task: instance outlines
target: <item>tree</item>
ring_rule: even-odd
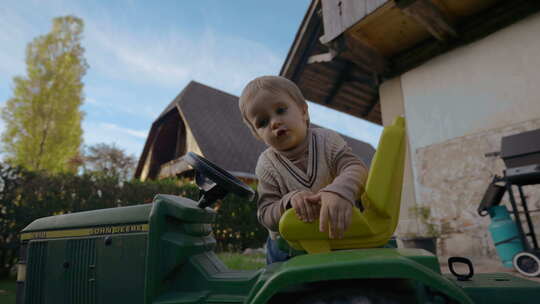
[[[136,159],[133,155],[128,155],[121,149],[112,144],[99,143],[87,148],[84,156],[83,157],[84,167],[86,171],[100,173],[108,176],[117,178],[122,181],[129,180],[132,176],[135,169]]]
[[[84,99],[82,78],[86,72],[88,65],[83,55],[85,49],[80,45],[84,26],[82,20],[74,16],[54,17],[52,30],[47,34],[36,38],[27,46],[26,59],[27,77],[14,77],[13,97],[8,100],[1,114],[6,124],[6,128],[2,136],[3,149],[6,154],[6,160],[13,165],[20,165],[31,170],[45,170],[55,173],[68,170],[71,159],[78,155],[82,139],[81,121],[84,113],[79,109]]]

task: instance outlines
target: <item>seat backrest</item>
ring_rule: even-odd
[[[380,138],[378,146],[371,165],[366,185],[365,192],[362,198],[367,210],[373,209],[373,211],[390,217],[399,215],[403,178],[405,151],[405,121],[403,117],[399,116],[395,119],[393,124],[385,127]]]
[[[358,208],[353,208],[351,224],[341,239],[329,239],[328,233],[319,231],[319,220],[309,223],[301,222],[293,209],[287,210],[281,218],[279,225],[280,234],[293,249],[304,250],[310,253],[328,252],[337,249],[370,248],[383,246],[388,242],[396,229],[399,218],[405,154],[405,122],[403,117],[397,117],[393,124],[385,127],[381,136],[377,150],[372,161],[365,190],[361,197],[365,210],[361,213]]]

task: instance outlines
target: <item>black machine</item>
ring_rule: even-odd
[[[508,193],[512,210],[510,212],[514,217],[517,234],[514,238],[509,238],[501,242],[495,243],[496,246],[505,242],[510,242],[516,238],[520,239],[523,250],[513,256],[513,266],[519,272],[527,276],[540,276],[540,251],[530,213],[538,210],[530,210],[523,190],[523,186],[540,184],[540,129],[508,136],[502,138],[500,152],[489,153],[485,156],[500,156],[506,165],[503,176],[495,176],[488,187],[478,208],[478,213],[482,216],[487,215],[491,208],[499,205],[504,194]],[[517,187],[520,199],[519,207],[513,190]]]

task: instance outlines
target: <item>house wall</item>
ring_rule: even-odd
[[[411,155],[408,134],[406,140],[407,144],[406,151],[404,173],[404,179],[402,191],[402,197],[399,223],[396,231],[397,235],[403,235],[413,231],[419,231],[418,222],[415,215],[410,212],[411,207],[415,206],[416,202],[414,190],[414,180],[411,163]],[[399,77],[387,81],[382,84],[380,90],[380,96],[381,110],[383,126],[390,125],[397,116],[404,116],[405,114],[403,93],[401,85],[401,80]],[[408,121],[406,121],[406,130],[408,127]],[[409,133],[408,129],[405,133]]]
[[[186,144],[186,152],[193,152],[204,157],[204,155],[201,150],[195,138],[191,129],[191,128],[187,122],[184,115],[180,109],[179,111],[180,115],[185,125],[186,139],[185,146]]]
[[[182,111],[178,109],[178,112],[181,118],[180,120],[182,123],[182,134],[179,134],[176,139],[177,141],[175,147],[178,153],[178,141],[182,140],[183,141],[181,145],[185,147],[185,153],[189,152],[193,152],[204,157],[204,155],[201,150],[193,134],[192,130],[187,121]],[[157,178],[162,178],[173,177],[185,171],[190,169],[188,165],[179,157],[182,155],[178,155],[178,157],[168,162],[161,165],[159,173]],[[182,146],[182,151],[184,149]]]
[[[457,137],[540,117],[540,55],[540,41],[538,34],[540,30],[540,15],[536,14],[520,22],[493,34],[475,43],[460,48],[438,57],[407,73],[402,76],[402,85],[409,125],[415,137],[410,140],[413,148],[423,147]]]
[[[501,160],[485,158],[484,153],[500,150],[500,137],[520,132],[540,128],[540,40],[538,36],[540,29],[540,14],[536,14],[476,42],[439,56],[401,76],[396,82],[400,84],[409,135],[414,181],[414,194],[418,204],[431,206],[434,223],[444,228],[440,254],[473,256],[494,255],[494,248],[487,231],[488,219],[477,216],[476,210],[492,174],[500,174],[504,166]],[[540,192],[538,187],[525,187],[532,209],[540,209]],[[381,86],[381,106],[387,90],[395,89],[395,85]],[[539,224],[540,218],[535,216],[534,221]]]

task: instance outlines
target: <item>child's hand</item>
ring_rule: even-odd
[[[325,232],[329,226],[329,234],[330,238],[343,238],[344,230],[345,232],[351,223],[352,215],[352,204],[338,195],[330,192],[321,192],[316,195],[307,199],[309,200],[314,200],[318,197],[321,203],[320,220],[320,224],[319,228],[321,232]]]
[[[320,205],[318,199],[317,201],[311,200],[306,199],[315,195],[309,191],[300,191],[294,195],[291,199],[291,206],[295,209],[296,213],[301,220],[305,222],[312,222],[318,218],[320,210]]]

